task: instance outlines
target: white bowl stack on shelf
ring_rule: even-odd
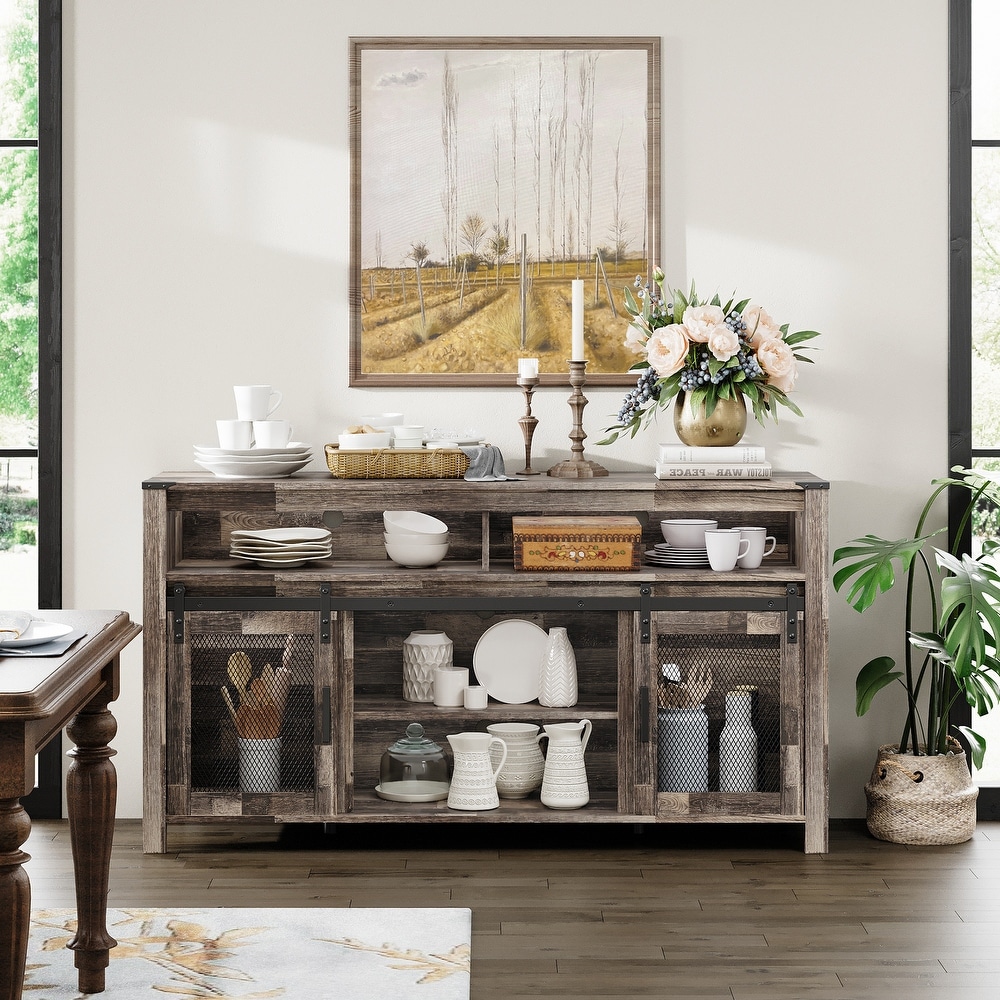
[[[665,519],[660,522],[664,543],[655,543],[654,548],[645,553],[647,564],[685,568],[702,568],[709,565],[705,537],[705,530],[717,528],[718,521],[709,519]]]
[[[312,459],[311,445],[300,442],[292,442],[287,447],[236,449],[195,445],[195,463],[221,479],[285,478],[305,467]]]
[[[294,568],[304,565],[308,562],[328,558],[332,553],[332,534],[327,528],[297,527],[267,529],[235,529],[230,534],[230,557],[250,561],[264,568]]]
[[[426,514],[415,511],[385,511],[383,515],[385,548],[390,559],[399,565],[413,568],[434,566],[447,555],[449,544],[449,528],[443,521]]]

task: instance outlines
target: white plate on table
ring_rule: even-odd
[[[16,638],[0,639],[0,649],[34,646],[61,638],[73,631],[73,627],[68,625],[35,619],[24,633]]]
[[[229,479],[284,478],[305,467],[311,459],[298,460],[290,462],[282,461],[265,462],[225,461],[213,460],[209,462],[195,459],[195,463],[211,472],[218,478]]]
[[[275,456],[287,458],[308,454],[313,446],[299,442],[293,442],[285,447],[240,449],[225,449],[215,446],[195,445],[194,450],[200,457],[215,458],[258,458],[264,456]]]
[[[548,640],[547,632],[528,620],[510,619],[495,624],[484,632],[477,644],[473,656],[473,666],[476,678],[494,700],[509,704],[525,704],[539,699],[541,668]]]

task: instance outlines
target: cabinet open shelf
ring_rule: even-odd
[[[594,480],[527,479],[497,483],[427,480],[338,480],[324,473],[298,474],[290,479],[226,481],[205,474],[165,473],[144,483],[145,851],[164,852],[171,823],[272,819],[276,822],[644,823],[787,822],[802,824],[806,851],[825,851],[827,843],[827,483],[809,474],[776,474],[769,480],[741,482],[660,482],[648,474],[617,474]],[[375,795],[381,754],[416,721],[446,750],[448,734],[486,728],[491,722],[549,723],[587,718],[595,727],[585,754],[591,801],[579,810],[548,809],[535,794],[480,813],[449,809],[446,803],[392,803]],[[759,570],[724,573],[643,565],[635,572],[528,572],[514,570],[512,519],[516,516],[580,516],[633,514],[643,526],[643,549],[661,540],[659,521],[665,517],[712,516],[723,526],[763,524],[778,545]],[[402,642],[412,630],[444,630],[454,642],[454,663],[473,669],[477,641],[494,622],[514,617],[566,629],[578,660],[579,700],[571,709],[491,701],[481,712],[410,702],[402,697]],[[223,695],[231,656],[245,651],[255,676],[287,658],[294,635],[294,683],[267,782],[254,784],[239,770],[245,754]],[[334,524],[334,557],[281,571],[228,557],[230,533],[236,529]],[[659,702],[665,662],[677,662],[683,671],[709,666],[714,680],[706,700],[703,749],[661,747],[667,727]],[[386,560],[382,540],[382,509],[421,509],[449,523],[451,547],[445,561],[428,569],[403,568]],[[754,757],[746,790],[734,794],[720,748],[728,691],[754,688]],[[663,755],[689,754],[705,773],[705,787],[674,788],[662,773]]]

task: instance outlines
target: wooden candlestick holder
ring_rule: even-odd
[[[531,469],[531,443],[534,431],[539,421],[532,415],[531,408],[532,394],[539,381],[538,377],[518,377],[517,384],[521,388],[525,398],[525,413],[518,420],[524,440],[525,458],[525,467],[517,475],[537,475],[541,472]]]
[[[569,405],[573,413],[573,428],[569,436],[571,441],[571,458],[561,462],[549,469],[547,474],[552,477],[563,478],[591,478],[609,475],[609,471],[598,463],[583,458],[583,442],[587,435],[583,428],[583,411],[588,402],[582,391],[586,381],[586,361],[569,360],[569,379],[572,390],[569,399]]]

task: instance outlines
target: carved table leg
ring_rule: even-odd
[[[25,969],[30,919],[30,886],[27,874],[22,866],[30,856],[19,849],[30,833],[30,819],[17,798],[0,801],[0,927],[4,927],[0,936],[5,948],[0,954],[0,1000],[20,1000]],[[10,931],[4,926],[10,921]]]
[[[116,752],[107,746],[117,731],[117,723],[107,706],[109,697],[100,695],[72,720],[66,731],[76,747],[67,753],[71,760],[67,777],[67,801],[76,886],[78,930],[68,947],[74,950],[80,991],[84,993],[102,992],[105,987],[105,970],[109,962],[109,950],[118,943],[107,932],[106,914],[117,785],[117,776],[111,758]]]

